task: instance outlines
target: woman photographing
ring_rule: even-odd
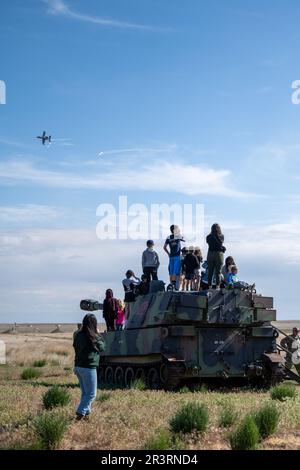
[[[224,263],[224,253],[227,249],[223,246],[224,240],[224,236],[222,233],[221,228],[219,224],[216,223],[212,225],[210,234],[206,236],[206,241],[209,247],[208,252],[207,258],[208,268],[208,289],[212,288],[212,280],[215,273],[216,280],[216,289],[220,289],[221,277],[221,270]]]

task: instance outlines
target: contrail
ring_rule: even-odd
[[[158,153],[167,152],[171,150],[175,147],[173,146],[170,147],[161,149],[157,148],[134,148],[120,149],[116,149],[104,151],[99,152],[99,156],[105,155],[109,155],[125,153],[134,153],[132,152],[141,153]]]

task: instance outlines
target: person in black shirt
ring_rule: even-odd
[[[181,263],[181,241],[185,241],[180,234],[179,227],[176,225],[171,225],[170,229],[171,235],[167,237],[163,249],[168,254],[169,258],[169,263],[170,285],[172,289],[179,290],[180,285]]]
[[[147,275],[143,274],[141,277],[141,281],[139,285],[138,285],[136,290],[138,295],[147,295],[149,292],[150,287],[150,283],[148,280]]]
[[[194,253],[194,249],[193,247],[189,247],[188,253],[186,255],[183,262],[183,268],[185,272],[185,276],[186,284],[185,288],[187,291],[192,289],[193,285],[193,282],[195,278],[195,269],[198,269],[200,266],[197,256]]]
[[[223,246],[224,240],[224,236],[222,233],[221,228],[219,224],[216,223],[212,225],[210,234],[206,238],[209,247],[208,252],[207,258],[208,266],[208,288],[211,288],[212,284],[212,279],[215,273],[216,279],[216,289],[220,288],[221,278],[221,269],[224,263],[224,257],[225,247]]]
[[[137,287],[140,283],[141,282],[139,278],[135,276],[134,272],[131,270],[127,270],[126,275],[126,277],[122,282],[124,288],[125,294],[124,300],[125,304],[125,309],[126,323],[129,318],[131,312],[131,308],[132,304],[135,300],[136,296],[136,289]]]
[[[113,296],[113,292],[111,289],[107,289],[106,292],[106,296],[103,302],[103,319],[104,317],[106,323],[107,331],[111,331],[115,330],[115,321],[117,317],[118,307],[118,301]]]

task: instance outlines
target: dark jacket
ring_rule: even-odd
[[[149,287],[150,287],[148,282],[142,281],[140,281],[142,282],[138,285],[137,290],[138,295],[147,295],[149,292]]]
[[[125,297],[124,300],[126,303],[133,302],[136,300],[137,287],[140,283],[141,282],[139,278],[135,277],[130,277],[132,278],[125,278],[122,282],[124,289],[125,293]]]
[[[78,331],[74,336],[73,345],[75,352],[75,367],[92,368],[96,368],[99,366],[100,352],[105,350],[105,344],[100,334],[97,337],[95,346],[93,346],[86,336],[82,331]]]
[[[196,268],[197,270],[200,266],[199,260],[198,260],[197,256],[191,253],[188,253],[185,257],[183,261],[183,271],[187,273],[193,273]]]
[[[206,242],[208,243],[209,247],[209,251],[218,252],[224,252],[223,245],[224,241],[224,237],[223,233],[220,237],[215,236],[210,233],[206,238]]]
[[[105,298],[103,302],[103,318],[107,320],[112,320],[117,318],[118,306],[117,299],[113,298],[108,298],[110,299]]]

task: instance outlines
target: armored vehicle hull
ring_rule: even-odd
[[[276,320],[276,313],[273,309],[273,298],[258,296],[251,291],[236,289],[232,290],[225,289],[203,292],[156,292],[143,296],[139,296],[132,306],[130,317],[125,330],[107,332],[103,334],[106,345],[105,352],[101,354],[99,373],[100,380],[108,384],[129,387],[133,381],[140,378],[144,379],[148,387],[153,389],[164,388],[170,390],[175,389],[184,383],[195,384],[212,380],[221,384],[232,383],[250,383],[264,385],[269,385],[283,378],[284,362],[277,350],[276,344],[277,330],[270,322]]]

